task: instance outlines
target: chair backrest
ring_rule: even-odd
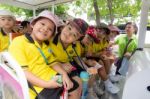
[[[4,52],[0,53],[0,99],[29,99],[29,94],[27,81],[23,71],[19,65],[11,56],[8,52]]]

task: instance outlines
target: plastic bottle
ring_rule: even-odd
[[[83,70],[80,74],[80,78],[82,79],[82,84],[83,82],[82,87],[82,95],[81,99],[87,99],[88,89],[88,84],[89,76],[88,72],[84,71]]]

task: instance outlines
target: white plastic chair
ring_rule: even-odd
[[[8,52],[4,52],[0,53],[0,99],[29,99],[29,94],[27,81],[23,71],[19,65],[11,56]]]

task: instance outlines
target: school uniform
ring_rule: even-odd
[[[9,39],[9,35],[3,31],[2,27],[0,30],[0,52],[5,51],[8,49],[9,43],[10,42]]]
[[[66,48],[64,48],[59,38],[59,35],[56,35],[54,39],[51,41],[52,43],[51,47],[53,51],[55,57],[57,57],[58,61],[62,63],[69,63],[73,65],[71,66],[73,66],[79,70],[80,69],[82,69],[81,66],[80,66],[75,62],[74,57],[77,57],[77,54],[80,58],[81,54],[80,42],[78,42],[75,44],[71,44]],[[76,70],[73,71],[68,75],[73,76],[78,76],[79,74],[80,73]]]
[[[52,79],[52,77],[56,75],[57,73],[57,72],[53,70],[50,66],[51,66],[57,63],[55,60],[56,60],[55,56],[54,58],[51,52],[51,48],[49,48],[48,43],[44,42],[43,41],[41,46],[37,43],[39,42],[34,41],[30,35],[28,34],[26,34],[19,37],[16,37],[12,42],[9,48],[9,52],[13,57],[19,64],[22,68],[22,69],[27,70],[31,72],[38,77],[43,80],[48,81]],[[35,99],[36,95],[34,91],[30,90],[30,99]],[[43,89],[43,88],[35,86],[34,87],[35,89],[38,93],[42,91]],[[47,63],[45,60],[40,51],[44,54],[46,59],[47,59]]]

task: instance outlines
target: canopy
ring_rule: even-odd
[[[36,8],[41,8],[46,7],[52,5],[54,5],[64,3],[75,1],[76,0],[0,0],[1,5],[2,4],[5,4],[15,6],[22,8],[33,10],[38,9]]]

